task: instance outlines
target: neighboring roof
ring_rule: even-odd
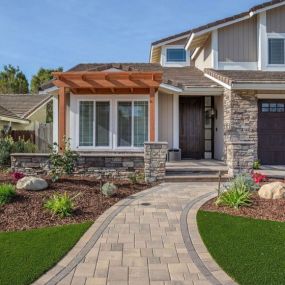
[[[13,119],[17,119],[21,120],[26,119],[35,111],[39,108],[41,107],[51,99],[51,95],[37,95],[17,94],[1,94],[0,97],[0,116],[7,117]]]
[[[162,69],[161,65],[159,64],[145,63],[82,63],[84,64],[79,64],[75,66],[68,70],[68,72],[75,71],[101,71],[111,69],[118,69],[121,71],[139,71],[144,72],[153,71],[161,71]]]
[[[187,87],[219,87],[221,86],[217,84],[208,78],[204,76],[204,73],[200,70],[195,67],[164,67],[163,70],[163,83],[183,89]]]
[[[285,88],[285,72],[271,71],[256,71],[234,70],[223,70],[205,69],[205,75],[217,82],[221,82],[221,84],[226,84],[229,88],[236,89],[241,88],[246,85],[253,87],[249,89],[253,89],[258,89],[257,85],[264,86],[268,85],[268,89],[274,89],[277,83],[282,90],[283,88],[283,84]]]

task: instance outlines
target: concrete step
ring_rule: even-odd
[[[185,175],[166,175],[165,178],[165,182],[219,182],[219,177],[218,175],[204,174],[189,174]],[[230,176],[226,174],[225,174],[221,176],[221,182],[227,182],[230,178]]]
[[[204,169],[198,168],[200,169],[190,168],[166,168],[166,174],[170,176],[175,176],[184,175],[182,176],[189,175],[198,175],[202,174],[209,175],[214,175],[218,176],[220,171],[221,175],[224,175],[228,173],[228,171],[226,170],[220,170]]]

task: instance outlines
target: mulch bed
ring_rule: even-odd
[[[86,221],[95,221],[98,216],[120,200],[150,187],[151,186],[144,183],[133,184],[128,181],[111,181],[118,186],[118,191],[113,197],[106,197],[100,193],[100,182],[94,178],[80,177],[61,178],[58,182],[54,183],[47,179],[49,186],[46,190],[37,192],[21,190],[17,190],[17,195],[10,203],[0,207],[0,231],[4,231],[25,230],[35,228],[75,223],[80,223]],[[75,200],[76,209],[71,217],[61,218],[57,216],[53,216],[50,212],[43,208],[43,203],[54,194],[66,193],[72,197],[80,193]],[[9,175],[4,174],[0,174],[0,183],[7,183],[12,181]]]
[[[254,192],[251,198],[253,203],[247,207],[242,207],[238,209],[234,209],[229,207],[223,206],[216,206],[214,202],[215,202],[216,198],[209,200],[200,208],[205,211],[219,212],[235,216],[240,216],[257,219],[269,220],[276,221],[280,221],[285,222],[285,199],[269,200],[260,198],[257,192]]]

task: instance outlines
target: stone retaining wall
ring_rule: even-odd
[[[163,180],[165,175],[165,166],[167,150],[167,143],[145,143],[145,152],[119,152],[89,153],[80,153],[76,165],[74,175],[85,175],[98,177],[122,179],[128,178],[131,174],[145,172],[145,178],[147,182],[151,182]],[[12,171],[22,172],[28,175],[46,175],[50,172],[49,154],[33,153],[15,153],[11,155],[11,167]]]
[[[121,179],[127,179],[132,173],[144,171],[144,157],[143,153],[139,154],[123,154],[87,154],[80,154],[76,164],[74,175],[85,175],[98,177],[103,177]],[[18,171],[26,174],[27,175],[44,175],[48,174],[50,170],[49,155],[47,154],[11,154],[11,167],[12,171]]]

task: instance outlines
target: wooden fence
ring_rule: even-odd
[[[12,130],[11,133],[12,139],[13,137],[14,141],[16,141],[20,138],[24,139],[25,140],[29,140],[33,143],[35,143],[35,131],[25,130]]]
[[[53,128],[52,123],[42,124],[38,124],[35,129],[35,144],[37,145],[38,151],[38,152],[42,153],[46,153],[50,151],[50,146],[52,146],[53,142]]]

